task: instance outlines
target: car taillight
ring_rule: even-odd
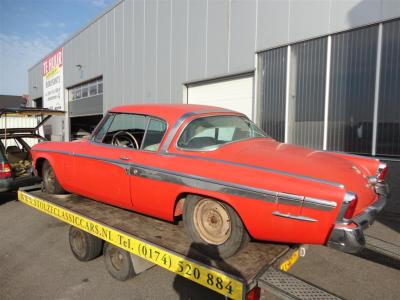
[[[259,300],[261,295],[261,289],[259,287],[255,287],[246,294],[246,298],[244,299],[249,300]]]
[[[380,162],[377,172],[376,178],[377,177],[379,181],[383,181],[387,173],[388,169],[387,164],[382,162]]]
[[[358,199],[356,194],[354,194],[352,198],[352,199],[349,200],[347,208],[344,214],[343,218],[348,220],[352,218],[353,216],[357,205]]]
[[[9,164],[7,163],[2,162],[1,164],[0,162],[0,179],[5,179],[11,177],[11,168]]]

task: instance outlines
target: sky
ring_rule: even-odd
[[[17,95],[28,94],[28,69],[57,47],[70,36],[86,25],[109,6],[117,1],[115,0],[0,0],[0,95]]]

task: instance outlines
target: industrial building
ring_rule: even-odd
[[[243,112],[276,140],[322,149],[369,155],[396,157],[400,156],[400,1],[394,0],[275,0],[123,0],[118,2],[29,69],[29,99],[38,106],[52,107],[67,110],[67,116],[53,120],[50,134],[54,140],[68,140],[79,137],[91,131],[109,108],[119,105],[156,102],[165,103],[198,103],[225,107]]]

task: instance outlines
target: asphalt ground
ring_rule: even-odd
[[[69,249],[68,236],[68,225],[16,201],[16,194],[0,194],[0,299],[112,299],[222,299],[218,295],[200,286],[161,268],[155,266],[126,282],[119,282],[110,277],[105,269],[102,257],[85,263],[76,260]],[[305,257],[300,259],[289,272],[298,277],[346,299],[399,299],[400,291],[400,260],[397,256],[383,254],[374,248],[364,250],[360,255],[350,255],[321,246],[310,246]],[[391,163],[391,170],[387,177],[391,186],[392,196],[387,205],[374,224],[366,232],[367,237],[393,246],[390,250],[400,248],[400,162]],[[270,295],[264,292],[262,299],[271,299]]]

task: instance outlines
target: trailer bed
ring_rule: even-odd
[[[224,295],[234,299],[243,299],[247,291],[254,286],[261,275],[281,258],[288,256],[293,248],[286,244],[251,242],[237,254],[227,259],[213,259],[204,255],[195,249],[184,229],[182,222],[175,224],[156,219],[72,194],[68,195],[53,195],[42,192],[37,186],[21,189],[18,194],[19,200],[24,203],[56,218],[86,231],[106,241],[116,245],[151,262]]]

